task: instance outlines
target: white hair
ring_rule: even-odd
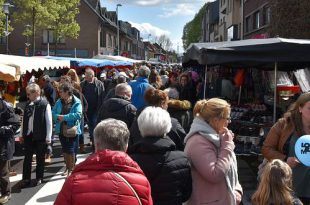
[[[109,118],[98,123],[94,130],[94,134],[95,148],[96,151],[100,150],[109,149],[111,150],[126,151],[127,149],[129,138],[130,133],[128,129],[126,124],[122,121],[110,118]]]
[[[118,84],[115,88],[115,95],[118,96],[124,97],[127,94],[125,93],[130,93],[128,92],[132,93],[132,89],[131,86],[130,86],[126,83],[120,83],[122,84]]]
[[[139,129],[142,137],[153,136],[163,137],[164,136],[170,131],[172,126],[171,121],[171,119],[169,113],[165,110],[159,107],[151,107],[151,106],[144,109],[139,116],[137,120]]]
[[[167,94],[169,98],[170,99],[174,99],[178,100],[179,98],[179,93],[177,89],[175,88],[170,87],[168,88],[167,88],[164,90]]]

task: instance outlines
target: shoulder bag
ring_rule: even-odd
[[[138,201],[139,205],[142,205],[142,203],[138,195],[135,190],[127,180],[119,174],[113,171],[110,171],[124,182],[127,184],[127,185],[131,190],[134,194]]]

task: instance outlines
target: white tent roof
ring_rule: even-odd
[[[70,60],[56,60],[48,59],[40,57],[28,57],[22,56],[8,55],[0,54],[0,64],[9,65],[14,65],[14,67],[18,67],[20,70],[20,74],[23,74],[27,72],[31,72],[33,70],[37,71],[41,69],[41,70],[48,69],[61,68],[66,67],[70,67]]]
[[[140,63],[144,61],[140,60],[137,60],[121,56],[117,56],[105,55],[101,55],[99,54],[95,56],[92,58],[97,59],[104,59],[116,61],[124,61],[134,63]]]
[[[0,64],[0,80],[2,80],[7,82],[18,81],[20,77],[20,73],[18,68],[11,66],[3,64]]]

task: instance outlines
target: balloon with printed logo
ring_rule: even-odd
[[[310,167],[310,135],[305,135],[301,137],[296,141],[295,148],[295,153],[297,158],[300,162],[306,166]]]

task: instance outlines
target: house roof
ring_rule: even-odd
[[[90,4],[93,9],[97,10],[97,5],[98,7],[99,0],[84,0],[86,1]]]
[[[114,27],[117,28],[117,27],[114,22],[113,23],[110,19],[106,18],[103,14],[102,16],[103,11],[100,5],[100,1],[98,0],[83,0],[86,4],[99,18],[99,19],[104,23],[110,24],[109,25]]]

